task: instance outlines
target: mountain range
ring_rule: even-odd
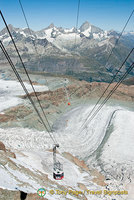
[[[74,76],[80,80],[93,81],[100,81],[109,82],[115,73],[121,65],[125,58],[133,47],[134,41],[134,32],[124,32],[117,45],[115,45],[119,36],[121,34],[113,30],[105,31],[93,25],[86,21],[86,22],[82,24],[78,30],[76,28],[66,29],[60,27],[56,27],[52,22],[48,27],[38,31],[29,30],[28,28],[16,28],[11,25],[8,26],[12,34],[16,44],[25,64],[28,69],[34,71],[45,72],[53,74],[62,74]],[[0,39],[3,43],[12,59],[17,67],[22,67],[18,58],[11,40],[6,28],[0,31]],[[134,58],[134,52],[124,65],[116,80],[124,73],[131,63]],[[1,65],[6,62],[6,60],[0,49],[0,61]],[[130,77],[134,75],[134,72],[131,72]],[[111,53],[112,50],[112,54],[108,60],[108,58]]]

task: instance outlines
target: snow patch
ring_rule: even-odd
[[[24,95],[25,93],[22,88],[19,82],[15,81],[7,81],[0,79],[0,112],[5,109],[9,108],[13,106],[15,106],[23,102],[24,100],[21,99],[16,96],[20,95]],[[39,91],[45,91],[49,89],[47,88],[49,87],[45,86],[34,85],[35,91],[41,92]],[[27,89],[29,93],[33,92],[32,88],[30,84],[24,82],[24,84]]]
[[[113,121],[114,129],[114,131],[112,132],[108,141],[104,148],[102,156],[102,159],[106,160],[106,162],[111,162],[122,163],[126,162],[127,163],[133,163],[132,165],[134,166],[134,136],[133,132],[134,128],[134,112],[129,111],[125,110],[127,111],[118,111]]]
[[[27,35],[22,31],[19,33],[22,34],[25,38]]]
[[[82,32],[86,37],[89,37],[91,32],[91,25],[89,28]]]
[[[3,43],[7,43],[7,44],[12,40],[10,39],[12,38],[8,37],[4,39],[3,38]]]
[[[64,29],[65,34],[66,33],[70,33],[73,32],[74,28],[73,26],[71,29]]]

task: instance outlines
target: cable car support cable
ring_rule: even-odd
[[[53,178],[57,180],[58,179],[62,179],[64,177],[63,166],[59,161],[56,161],[56,147],[59,147],[59,145],[56,140],[55,138],[54,140],[54,136],[53,134],[53,138],[51,134],[53,133],[50,134],[50,131],[51,129],[51,133],[53,131],[52,130],[47,118],[45,114],[41,104],[34,88],[32,84],[32,82],[26,69],[21,57],[14,40],[10,31],[8,27],[4,17],[0,9],[0,14],[3,20],[9,34],[13,43],[17,53],[19,57],[26,74],[31,85],[38,102],[40,107],[47,122],[48,123],[50,130],[49,129],[48,129],[43,120],[41,116],[33,102],[33,101],[30,96],[30,94],[29,96],[26,90],[26,94],[28,95],[29,100],[31,100],[32,106],[33,104],[35,110],[40,118],[44,126],[48,132],[50,136],[54,143],[53,154],[53,158],[54,162],[53,167]],[[11,61],[10,58],[7,53],[5,49],[3,47],[1,42],[0,48],[1,46],[2,50],[6,57],[8,61],[12,68],[13,66],[15,67]],[[25,88],[22,81],[19,77],[17,73],[15,72],[17,71],[14,71],[18,79],[23,87]],[[55,158],[54,160],[54,156],[55,154]],[[13,70],[15,70],[14,67]]]
[[[37,94],[35,90],[29,75],[25,66],[19,52],[14,40],[10,31],[3,15],[0,9],[0,14],[6,27],[9,34],[13,43],[17,53],[19,57],[23,67],[27,76],[31,86],[33,90],[37,100],[42,111],[45,118],[50,129],[51,132],[52,130],[50,124],[48,120],[41,104]]]
[[[103,101],[101,104],[91,117],[92,118],[89,118],[89,114],[85,121],[81,127],[85,126],[83,125],[88,121],[88,117],[90,122],[96,115],[97,115],[100,110],[112,95],[122,82],[124,79],[133,68],[134,63],[132,63],[132,64],[129,68],[125,73],[116,84],[112,90],[111,90],[107,96]],[[129,53],[128,55],[123,62],[121,66],[124,65],[124,64],[130,56],[134,50],[134,47]]]
[[[101,109],[109,99],[116,90],[120,85],[122,82],[126,77],[132,70],[134,67],[134,61],[125,73],[121,78],[120,80],[114,87],[105,99],[100,106],[91,117],[90,122],[91,122]]]
[[[12,61],[5,48],[1,41],[0,42],[0,46],[5,56],[14,72],[22,87],[28,98],[33,106],[35,110],[43,125],[46,129],[49,134],[50,137],[54,143],[56,142],[53,138],[44,122],[39,112],[32,99],[22,80]]]

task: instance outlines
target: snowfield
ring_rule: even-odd
[[[22,88],[19,82],[15,81],[7,81],[0,79],[0,113],[3,110],[8,108],[11,107],[15,106],[23,102],[24,100],[21,99],[16,96],[22,95],[26,94],[25,93]],[[41,91],[45,91],[49,89],[47,88],[49,87],[45,86],[34,85],[35,91],[39,92]],[[24,82],[25,87],[27,88],[28,92],[32,92],[33,91],[31,85],[29,84]]]

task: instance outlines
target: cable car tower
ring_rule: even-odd
[[[64,178],[63,166],[58,160],[57,162],[56,155],[56,148],[59,147],[59,144],[54,144],[53,151],[53,178],[57,180],[60,180]]]

